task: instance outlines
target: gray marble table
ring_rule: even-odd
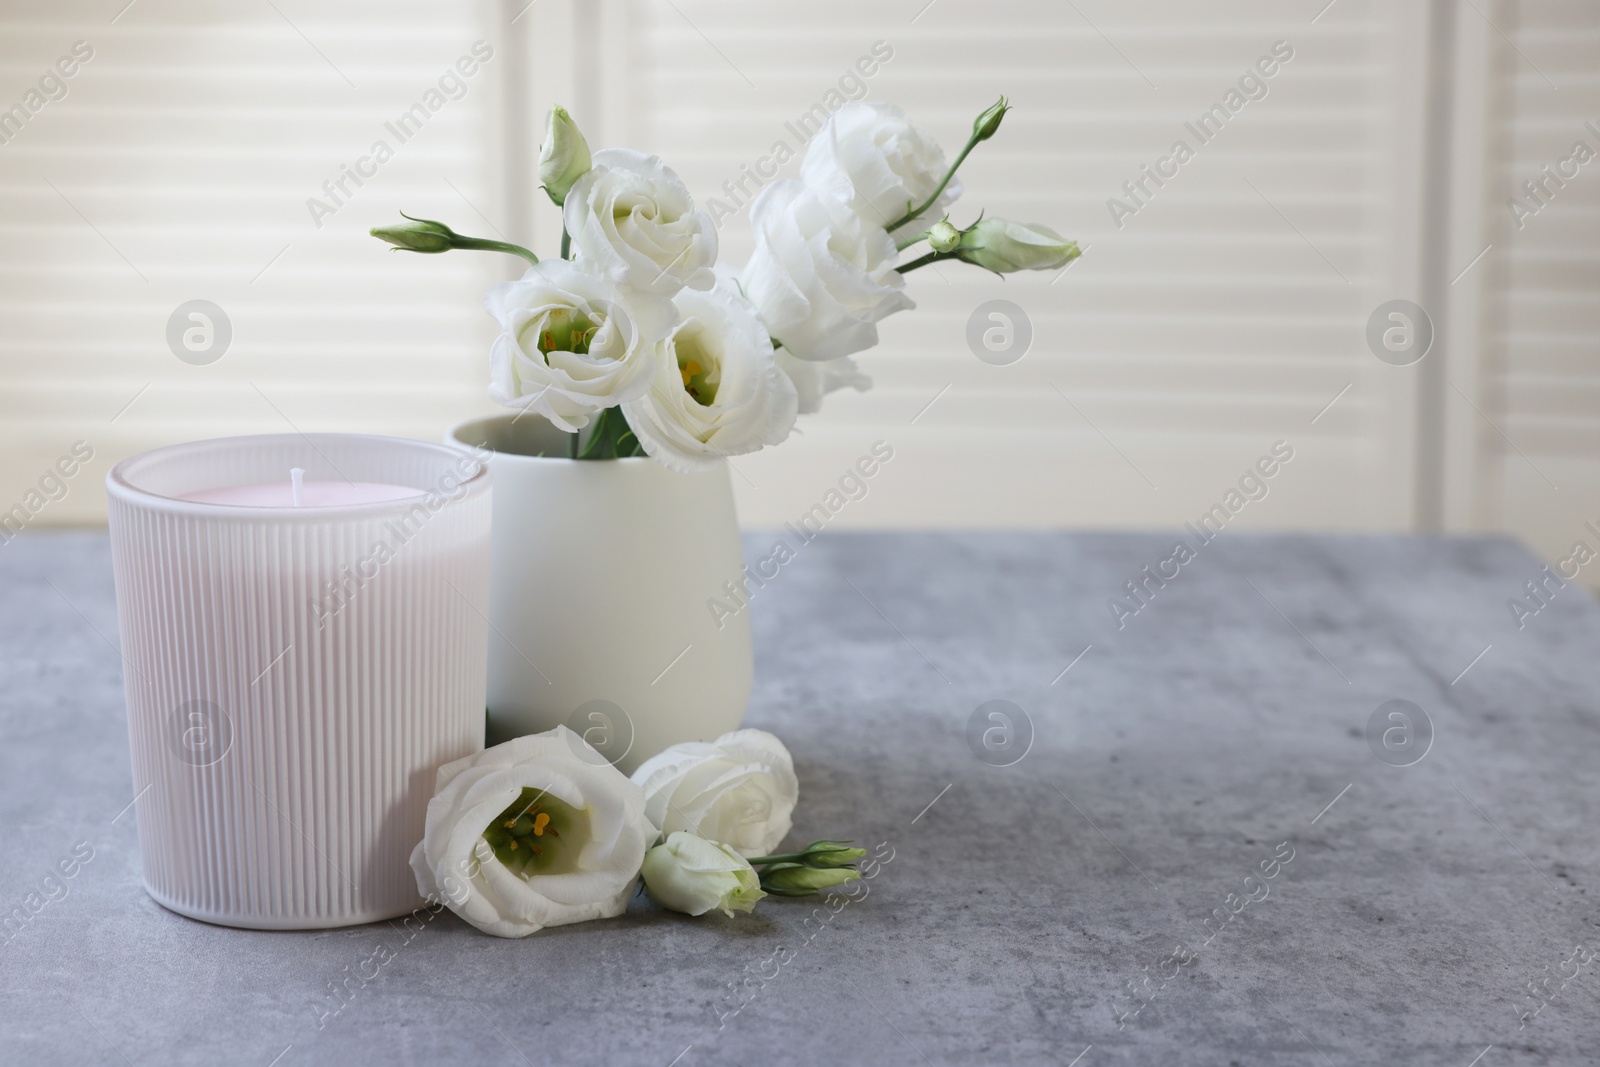
[[[1,1064],[739,1064],[792,1063],[955,1064],[1584,1064],[1600,1059],[1600,848],[1600,608],[1575,586],[1557,590],[1520,630],[1508,604],[1541,565],[1509,541],[1378,536],[1254,536],[1227,531],[1118,625],[1106,602],[1170,553],[1171,535],[825,534],[754,598],[758,683],[748,720],[787,739],[803,783],[794,839],[848,833],[888,855],[863,897],[835,909],[778,900],[739,920],[687,920],[638,901],[626,916],[509,942],[483,936],[446,913],[411,930],[390,923],[303,935],[211,927],[164,911],[141,890],[107,544],[102,533],[32,534],[0,547],[0,827],[0,905],[12,918],[0,947]],[[997,699],[1015,704],[1010,749],[986,717]],[[76,873],[43,899],[45,880],[65,858]],[[355,972],[373,975],[341,1002],[329,990]],[[753,533],[746,550],[765,556],[772,537]]]

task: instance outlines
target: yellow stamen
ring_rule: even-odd
[[[683,385],[687,387],[692,377],[700,374],[703,370],[695,360],[690,360],[680,367]]]
[[[535,818],[533,830],[535,836],[543,836],[546,825],[550,822],[550,816],[545,813],[540,813]]]

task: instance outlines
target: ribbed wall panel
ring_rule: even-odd
[[[341,926],[401,915],[421,904],[407,860],[421,832],[437,766],[481,749],[484,726],[490,484],[481,467],[453,495],[443,481],[463,456],[438,446],[392,438],[282,435],[197,443],[149,452],[117,467],[108,479],[113,552],[144,878],[155,899],[184,915],[229,925],[274,929]],[[444,488],[436,512],[406,501],[338,508],[270,509],[191,504],[169,497],[207,487],[275,481],[296,465],[311,479],[332,478]],[[392,550],[338,612],[324,617],[315,606],[325,582],[373,557],[379,544]],[[232,732],[229,745],[185,743],[182,707],[205,700],[222,709]]]
[[[1487,176],[1483,186],[1484,243],[1494,245],[1484,259],[1484,387],[1477,401],[1482,415],[1462,405],[1482,460],[1477,488],[1481,522],[1520,537],[1550,562],[1570,555],[1576,540],[1592,541],[1584,525],[1595,518],[1594,505],[1600,494],[1600,237],[1600,162],[1577,163],[1575,145],[1600,151],[1600,3],[1541,4],[1532,0],[1502,0],[1485,11],[1506,34],[1491,36],[1493,70]],[[1580,579],[1594,588],[1600,580],[1585,567]],[[1538,199],[1530,196],[1524,182],[1533,182]]]
[[[1307,527],[1380,527],[1403,522],[1411,507],[1405,453],[1414,405],[1361,341],[1364,320],[1381,301],[1412,292],[1408,171],[1416,139],[1406,122],[1426,81],[1413,76],[1427,47],[1410,4],[1342,0],[1312,25],[1325,0],[1302,7],[1264,0],[877,4],[830,0],[790,6],[727,0],[604,0],[606,46],[596,51],[599,116],[578,115],[592,144],[622,144],[663,156],[705,207],[713,197],[732,210],[719,229],[722,259],[737,268],[751,253],[748,178],[780,141],[798,154],[805,139],[793,124],[882,43],[854,92],[904,109],[953,155],[978,112],[1003,92],[1016,108],[963,166],[953,221],[966,226],[981,213],[1048,224],[1087,250],[1068,271],[996,276],[949,262],[907,276],[907,292],[920,307],[880,323],[880,346],[855,357],[875,388],[837,393],[783,446],[734,460],[738,513],[746,525],[774,528],[806,511],[875,440],[888,440],[896,454],[868,499],[839,513],[836,526],[1176,526],[1208,507],[1274,439],[1290,441],[1298,464],[1249,523]],[[1014,302],[1032,321],[1032,346],[1020,361],[998,368],[973,356],[967,323],[994,299]],[[1295,53],[1217,136],[1202,144],[1187,128],[1281,40]],[[1182,139],[1197,153],[1130,217],[1112,216],[1111,197],[1133,205],[1123,187]],[[778,170],[797,176],[798,158]]]

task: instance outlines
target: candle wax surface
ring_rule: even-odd
[[[307,480],[302,483],[300,507],[307,508],[368,504],[423,496],[425,491],[414,487],[383,483],[353,482],[326,480]],[[290,481],[286,479],[280,482],[238,486],[226,486],[182,494],[177,499],[201,503],[256,507],[290,508],[296,506]]]

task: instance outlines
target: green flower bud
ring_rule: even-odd
[[[851,866],[834,869],[822,869],[796,864],[778,864],[763,869],[761,877],[762,886],[770,892],[792,896],[807,895],[821,889],[835,886],[858,880],[861,874]]]
[[[815,868],[843,868],[866,856],[866,849],[849,847],[849,842],[822,840],[807,845],[800,855],[799,862]]]
[[[395,246],[397,250],[404,250],[422,253],[441,253],[454,249],[467,249],[497,251],[517,255],[535,264],[539,259],[530,251],[520,246],[505,242],[459,235],[442,223],[432,220],[414,218],[401,212],[402,216],[410,220],[408,224],[372,228],[369,234]]]
[[[1048,270],[1062,267],[1081,254],[1075,242],[1063,238],[1048,227],[995,218],[982,220],[963,234],[958,250],[959,258],[998,273],[1006,273],[1022,270]]]
[[[406,224],[371,228],[370,234],[401,249],[421,253],[443,253],[454,247],[457,236],[448,226],[432,220],[415,219],[402,213],[403,217],[412,220]]]
[[[592,168],[592,158],[588,144],[566,110],[559,105],[552,108],[547,119],[546,136],[541,147],[538,174],[546,192],[558,207],[562,206],[569,190],[578,179]]]
[[[697,916],[716,908],[731,917],[735,911],[750,912],[765,894],[762,890],[759,878],[750,864],[731,847],[704,839],[684,831],[676,831],[668,836],[666,842],[649,850],[644,857],[641,874],[650,897],[665,908]]]
[[[963,233],[946,219],[934,224],[927,232],[927,240],[933,251],[940,253],[947,253],[953,251],[960,242]]]
[[[980,142],[991,138],[998,130],[1005,114],[1010,108],[1003,95],[998,101],[978,116],[973,125],[973,139]]]

